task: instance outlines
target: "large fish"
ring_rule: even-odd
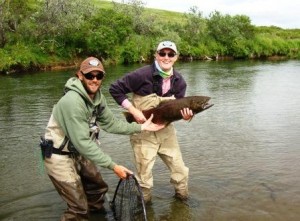
[[[182,119],[182,116],[180,111],[184,108],[188,108],[192,110],[194,114],[194,115],[208,109],[209,108],[213,106],[214,105],[209,103],[209,102],[211,98],[206,96],[188,96],[183,98],[170,100],[161,102],[157,107],[142,111],[144,115],[147,119],[153,114],[154,115],[152,121],[153,123],[160,124],[164,124],[168,125],[169,123]],[[127,112],[124,114],[128,122],[134,122],[135,120],[132,114],[131,114]]]

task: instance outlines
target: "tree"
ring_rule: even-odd
[[[186,22],[182,29],[182,34],[183,38],[189,42],[190,42],[190,44],[195,46],[202,42],[206,35],[207,25],[206,26],[206,21],[203,16],[201,12],[199,10],[197,6],[192,6],[194,7],[191,7],[188,14],[185,14]]]
[[[24,20],[28,20],[28,19],[34,12],[35,11],[38,4],[36,1],[32,0],[13,0],[15,1],[7,0],[1,0],[0,5],[0,47],[2,48],[7,44],[9,40],[11,41],[16,39],[14,38],[18,36],[19,27],[22,23]]]
[[[158,15],[154,15],[150,13],[145,14],[145,4],[143,1],[139,0],[128,0],[127,2],[123,0],[122,4],[114,2],[114,6],[113,7],[115,11],[125,16],[130,18],[132,21],[132,26],[135,33],[139,35],[149,36],[153,36],[158,35],[162,33],[161,26],[163,25],[156,19]]]
[[[64,37],[69,36],[78,31],[85,22],[87,20],[97,12],[97,8],[90,2],[83,0],[45,0],[43,5],[40,11],[35,15],[35,19],[38,26],[36,32],[38,32],[37,36],[44,40],[47,39],[54,40],[59,37]]]
[[[227,47],[227,54],[234,54],[233,52],[234,44],[238,41],[240,42],[241,40],[250,39],[254,36],[254,27],[251,23],[249,17],[242,15],[231,16],[229,15],[222,15],[217,10],[209,15],[209,19],[207,23],[210,36],[212,36],[215,40],[219,42],[223,45]]]
[[[87,42],[88,51],[98,55],[104,58],[116,58],[120,52],[118,53],[117,51],[120,45],[124,45],[130,37],[134,32],[132,25],[133,21],[132,18],[119,12],[112,9],[102,10],[96,15],[91,19],[90,24],[91,23],[85,33],[85,37]]]

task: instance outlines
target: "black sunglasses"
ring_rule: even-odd
[[[102,80],[104,77],[105,73],[104,72],[100,72],[96,75],[95,75],[91,73],[84,74],[82,73],[85,78],[89,80],[93,80],[95,78],[98,80]]]
[[[161,57],[165,57],[166,55],[171,58],[175,57],[176,55],[176,53],[170,52],[171,53],[162,52],[158,52],[158,55]]]

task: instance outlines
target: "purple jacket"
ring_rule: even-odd
[[[126,94],[130,93],[134,93],[141,96],[145,96],[154,93],[158,94],[157,95],[165,97],[174,95],[176,99],[177,98],[181,98],[185,96],[186,88],[186,83],[180,73],[173,69],[173,74],[171,77],[171,86],[169,91],[162,96],[162,86],[163,78],[159,74],[159,73],[155,67],[155,64],[145,66],[127,74],[122,78],[110,85],[109,91],[112,96],[120,106],[124,100],[128,98]]]

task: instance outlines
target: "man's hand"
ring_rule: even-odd
[[[141,128],[142,130],[153,131],[157,131],[165,127],[165,125],[163,124],[155,124],[152,122],[153,116],[153,114],[151,114],[150,118],[144,123],[143,123]]]
[[[134,174],[133,173],[133,172],[123,166],[119,165],[115,165],[115,167],[113,169],[115,173],[118,177],[122,179],[126,179],[128,175]]]
[[[193,111],[188,108],[184,108],[181,110],[180,111],[184,120],[191,120],[193,116]]]

